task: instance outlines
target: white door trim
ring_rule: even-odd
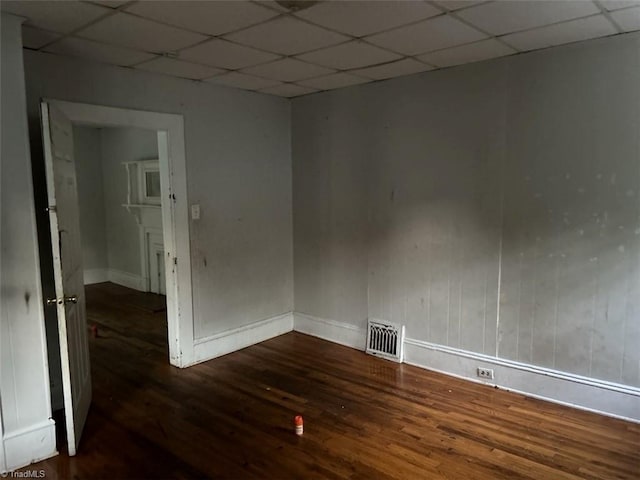
[[[154,130],[158,132],[158,145],[162,192],[162,209],[167,300],[168,336],[170,363],[181,368],[193,364],[194,346],[193,311],[190,253],[189,226],[184,129],[183,115],[151,112],[55,100],[45,100],[64,112],[74,124],[89,126],[132,127]]]

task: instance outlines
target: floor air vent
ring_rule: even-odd
[[[403,347],[405,327],[388,323],[382,322],[378,320],[369,320],[368,324],[367,341],[367,345],[366,352],[370,354],[386,358],[398,362],[403,362]]]

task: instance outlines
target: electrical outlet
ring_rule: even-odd
[[[495,370],[486,368],[478,367],[477,370],[477,376],[484,379],[494,379],[494,371]]]

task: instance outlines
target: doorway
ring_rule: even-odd
[[[81,246],[74,240],[78,222],[78,200],[69,188],[75,181],[75,167],[70,149],[71,131],[74,127],[115,128],[134,128],[157,132],[157,158],[137,163],[136,178],[139,182],[134,204],[130,193],[136,189],[129,185],[125,209],[137,211],[140,218],[141,206],[153,206],[162,222],[158,226],[140,229],[141,250],[145,250],[143,276],[147,282],[139,289],[151,289],[151,274],[155,275],[154,288],[160,293],[166,293],[168,354],[171,365],[184,367],[190,364],[193,347],[193,332],[188,218],[187,213],[183,120],[181,116],[59,101],[43,101],[43,125],[48,184],[50,192],[51,237],[54,248],[54,269],[56,285],[56,297],[49,302],[57,306],[60,342],[59,346],[64,404],[70,455],[74,454],[82,429],[91,396],[90,378],[85,372],[88,365],[86,338],[87,323],[82,321],[84,313],[84,288],[76,280],[82,258]],[[164,274],[165,282],[159,278]],[[70,221],[74,218],[76,227]]]

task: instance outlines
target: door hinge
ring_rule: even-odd
[[[48,212],[55,212],[57,211],[56,206],[49,206],[45,208],[45,211]]]
[[[174,257],[174,265],[177,265],[177,257]]]

